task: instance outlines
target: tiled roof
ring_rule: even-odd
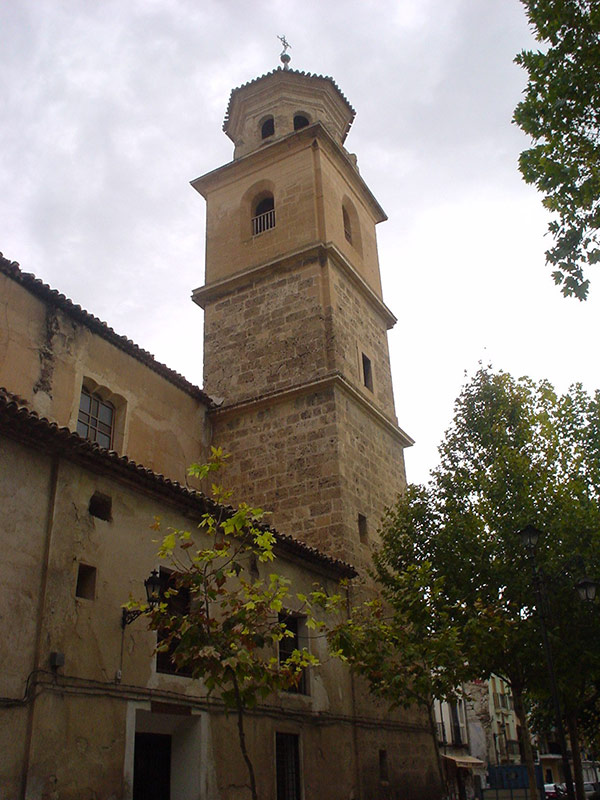
[[[97,443],[90,442],[69,429],[38,415],[24,405],[22,400],[0,386],[0,430],[36,447],[43,447],[62,454],[66,457],[84,464],[89,463],[102,467],[115,476],[137,483],[201,514],[217,509],[233,512],[233,507],[220,505],[202,493],[188,488],[135,462],[127,457],[100,447]],[[356,575],[354,568],[345,562],[331,557],[293,537],[279,532],[270,526],[262,523],[258,527],[270,531],[275,535],[277,546],[281,551],[330,570],[342,577],[352,577]]]
[[[18,263],[9,261],[0,252],[0,272],[6,275],[43,300],[59,308],[67,314],[115,346],[142,363],[185,392],[210,407],[214,407],[214,402],[202,389],[188,381],[185,377],[156,360],[152,354],[140,347],[127,337],[118,334],[104,322],[72,302],[69,298],[44,283],[33,274],[23,272]]]
[[[340,96],[347,105],[352,115],[352,120],[348,125],[344,133],[344,137],[347,136],[356,112],[337,84],[331,77],[298,70],[288,69],[277,67],[277,68],[233,89],[231,92],[223,124],[223,131],[226,132],[229,121],[231,105],[234,95],[239,91],[277,73],[293,74],[303,76],[310,79],[319,79],[329,81]]]

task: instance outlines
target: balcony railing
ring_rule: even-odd
[[[272,209],[264,213],[256,216],[252,218],[252,235],[255,236],[265,231],[275,227],[275,210]]]

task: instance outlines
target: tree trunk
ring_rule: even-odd
[[[544,800],[543,795],[540,799],[537,787],[535,769],[527,718],[523,702],[522,690],[513,683],[511,686],[513,694],[515,712],[519,721],[520,729],[521,748],[526,766],[529,782],[531,800]]]
[[[579,743],[578,724],[576,714],[570,710],[566,715],[566,719],[571,747],[573,768],[573,775],[577,800],[585,800],[582,764]]]
[[[244,707],[236,677],[234,673],[232,680],[236,699],[237,720],[239,741],[242,754],[248,770],[252,800],[258,800],[255,777],[253,766],[247,751],[244,727]]]

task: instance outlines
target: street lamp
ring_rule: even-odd
[[[574,586],[576,588],[582,601],[587,602],[594,602],[597,592],[597,582],[589,578],[585,577]]]
[[[146,592],[148,609],[152,610],[157,606],[160,601],[161,591],[161,582],[159,573],[155,568],[144,582]],[[123,630],[129,624],[139,617],[143,613],[147,610],[122,608],[121,626]]]
[[[528,525],[517,533],[531,558],[533,582],[536,594],[536,603],[546,660],[549,680],[555,715],[555,723],[558,735],[568,800],[575,800],[575,796],[570,765],[567,752],[566,740],[562,717],[551,648],[547,630],[542,577],[535,558],[535,548],[541,532],[532,525]]]
[[[518,532],[522,542],[526,549],[535,548],[541,532],[532,525],[527,525],[525,528]]]

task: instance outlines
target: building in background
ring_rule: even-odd
[[[481,791],[486,785],[487,760],[476,754],[474,745],[476,741],[473,736],[473,721],[469,713],[469,701],[464,697],[458,697],[453,701],[434,701],[434,707],[438,744],[446,786],[447,796],[453,800],[471,800],[476,797],[481,798]]]
[[[491,736],[488,742],[488,757],[489,763],[499,765],[522,763],[519,739],[519,727],[512,694],[509,684],[498,676],[492,675],[488,682],[488,703],[490,722],[490,732]]]

